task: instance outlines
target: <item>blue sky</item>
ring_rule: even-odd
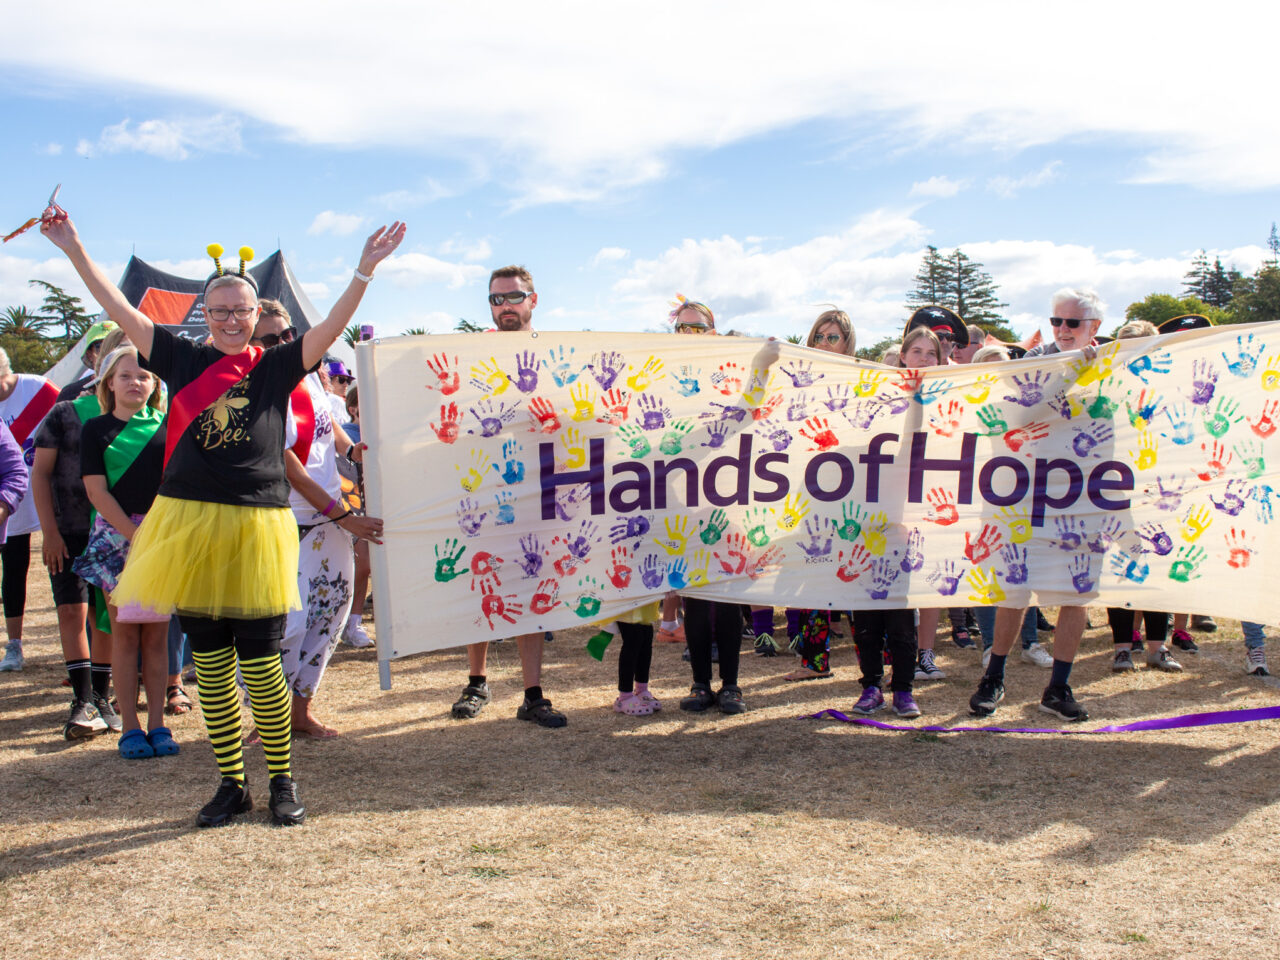
[[[367,231],[398,216],[411,225],[405,247],[382,268],[359,318],[389,335],[414,325],[445,333],[460,316],[483,321],[488,269],[517,261],[533,270],[541,300],[534,320],[541,329],[658,329],[676,292],[710,303],[724,326],[766,336],[802,333],[828,302],[849,310],[864,344],[901,329],[904,296],[925,244],[962,247],[994,274],[1019,334],[1036,329],[1052,291],[1065,284],[1095,285],[1117,321],[1128,303],[1152,291],[1177,292],[1190,257],[1200,246],[1247,271],[1260,263],[1272,220],[1280,219],[1280,121],[1267,105],[1268,32],[1241,30],[1256,7],[1221,3],[1208,23],[1200,7],[1161,6],[1159,21],[1115,4],[1075,4],[1074,26],[1008,5],[913,4],[908,12],[807,2],[739,7],[731,19],[710,4],[488,4],[468,9],[396,2],[361,9],[328,2],[206,7],[144,2],[127,21],[116,8],[77,1],[8,11],[0,71],[4,232],[38,212],[55,182],[94,256],[115,276],[131,254],[192,276],[206,273],[205,244],[253,245],[263,257],[280,245],[322,311],[344,286]],[[80,287],[37,233],[0,248],[0,305],[39,303],[29,277]],[[1194,17],[1199,61],[1195,71],[1176,65]]]

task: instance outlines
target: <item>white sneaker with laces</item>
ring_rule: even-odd
[[[1173,658],[1169,650],[1165,646],[1152,653],[1148,653],[1146,659],[1147,666],[1168,672],[1179,672],[1183,669],[1181,664]]]
[[[1043,668],[1051,668],[1053,664],[1053,658],[1040,642],[1035,642],[1021,651],[1020,658],[1023,662],[1030,663]]]
[[[360,616],[352,614],[349,618],[343,636],[345,642],[356,648],[366,648],[374,644],[374,640],[367,635],[363,628]]]
[[[19,672],[23,670],[24,664],[24,658],[21,646],[10,642],[6,647],[5,653],[3,659],[0,659],[0,672]]]
[[[1111,668],[1112,672],[1123,672],[1132,671],[1136,669],[1132,656],[1131,650],[1119,647],[1115,650],[1113,661]]]
[[[1246,672],[1251,675],[1258,676],[1270,676],[1265,655],[1265,648],[1260,647],[1246,649]],[[0,669],[4,668],[0,664]]]
[[[934,663],[934,651],[930,649],[919,651],[916,670],[914,676],[914,680],[938,680],[945,679],[947,675]]]

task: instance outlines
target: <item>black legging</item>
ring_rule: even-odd
[[[1135,611],[1125,608],[1107,608],[1108,619],[1113,635],[1114,644],[1132,643],[1135,618]],[[1163,612],[1143,611],[1143,616],[1146,633],[1145,640],[1162,644],[1166,641],[1168,626],[1168,614]]]
[[[617,624],[622,644],[618,664],[618,688],[621,693],[633,692],[635,682],[648,684],[653,648],[653,628],[651,624],[641,624],[618,621]]]
[[[884,650],[887,645],[892,658],[893,667],[891,689],[896,692],[912,692],[917,653],[917,639],[913,612],[908,609],[891,610],[857,610],[854,616],[854,635],[862,676],[861,683],[864,688],[882,685],[884,669]]]
[[[715,642],[718,648],[720,677],[723,684],[737,686],[738,678],[743,624],[741,605],[684,597],[686,633],[694,682],[709,687],[712,681],[711,643]]]
[[[12,535],[0,548],[0,560],[3,566],[3,572],[0,578],[0,591],[5,619],[21,617],[25,614],[26,591],[31,549],[30,542],[31,534]]]

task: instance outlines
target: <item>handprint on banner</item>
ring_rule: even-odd
[[[440,423],[429,422],[429,426],[435,433],[441,442],[448,444],[453,444],[459,436],[459,411],[456,403],[451,402],[447,405],[441,405],[440,412]]]
[[[1183,481],[1174,477],[1167,478],[1158,476],[1155,480],[1154,487],[1149,484],[1144,490],[1147,496],[1146,502],[1157,509],[1167,512],[1177,512],[1180,508],[1184,495],[1185,485]]]
[[[530,423],[529,432],[539,432],[547,435],[554,433],[562,427],[553,405],[546,398],[536,397],[530,400],[528,404],[528,411]]]
[[[1228,549],[1227,564],[1234,569],[1243,569],[1249,565],[1256,551],[1254,537],[1248,535],[1244,530],[1232,527],[1229,532],[1224,538]]]
[[[853,387],[854,395],[859,398],[869,398],[875,396],[887,378],[888,374],[870,369],[862,369],[859,378]]]
[[[503,442],[502,453],[504,463],[501,469],[497,464],[493,464],[493,469],[499,472],[505,484],[509,486],[518,484],[524,481],[526,468],[524,462],[520,457],[524,446],[514,439],[509,439]]]
[[[846,382],[827,386],[827,399],[821,403],[830,412],[840,412],[846,408],[850,400],[850,386]]]
[[[800,429],[799,434],[812,442],[813,446],[808,450],[824,452],[838,446],[840,442],[832,430],[828,421],[822,417],[815,416],[806,421]]]
[[[1129,450],[1128,454],[1138,470],[1147,470],[1152,468],[1156,465],[1158,457],[1158,442],[1151,430],[1142,430],[1138,435],[1138,450]]]
[[[700,415],[700,419],[718,419],[722,421],[741,422],[748,417],[748,410],[744,406],[731,406],[714,401],[710,401],[708,410]]]
[[[851,583],[863,575],[870,569],[872,562],[872,557],[865,548],[860,545],[855,545],[850,548],[848,555],[842,550],[838,552],[836,560],[837,565],[835,573],[837,578],[845,583]]]
[[[1228,482],[1220,499],[1212,493],[1208,495],[1214,507],[1221,512],[1233,517],[1237,516],[1243,511],[1247,494],[1243,480],[1233,479]]]
[[[766,395],[775,384],[775,378],[770,376],[768,368],[752,367],[743,393],[743,397],[750,406],[758,406]]]
[[[516,495],[509,490],[500,490],[495,496],[495,503],[497,507],[497,513],[495,519],[495,525],[509,525],[515,522],[514,500]]]
[[[1010,540],[1013,544],[1021,544],[1030,541],[1033,536],[1033,529],[1030,519],[1029,511],[1025,508],[1019,509],[1010,506],[1004,508],[996,514],[996,519],[1008,527]]]
[[[789,365],[781,367],[781,372],[790,379],[794,388],[803,388],[811,386],[819,380],[823,379],[825,374],[819,373],[815,375],[813,371],[813,363],[809,361],[795,361]]]
[[[699,377],[701,373],[701,369],[695,369],[686,364],[681,366],[676,373],[677,391],[681,396],[686,398],[694,396],[700,392]]]
[[[901,574],[900,568],[894,564],[891,557],[880,557],[872,562],[871,573],[871,579],[868,585],[868,595],[873,600],[883,600],[887,598],[894,583]]]
[[[1054,518],[1054,522],[1057,533],[1056,544],[1060,550],[1072,552],[1076,551],[1083,545],[1086,535],[1083,522],[1079,518],[1059,516]]]
[[[978,435],[993,436],[1004,436],[1009,430],[1008,424],[1002,415],[1002,411],[998,407],[988,404],[977,409],[976,414],[979,421],[984,428]]]
[[[486,438],[495,436],[500,433],[504,425],[512,422],[516,415],[517,408],[495,400],[491,398],[486,398],[467,410],[477,422],[479,430],[479,435]],[[473,429],[468,429],[468,434],[474,435],[477,431]]]
[[[792,441],[791,435],[786,428],[779,427],[770,431],[764,438],[771,446],[774,452],[780,452],[784,451],[788,448]]]
[[[541,362],[531,350],[517,353],[515,358],[517,374],[515,378],[509,378],[519,391],[526,394],[531,394],[537,388],[539,380],[537,372]]]
[[[814,559],[830,555],[833,539],[830,528],[834,527],[834,522],[826,518],[814,516],[807,519],[805,525],[805,531],[808,535],[808,539],[798,541],[799,548],[809,557]]]
[[[565,553],[553,562],[553,567],[557,575],[563,578],[570,576],[576,571],[581,560],[569,553]],[[553,542],[553,546],[560,539],[556,538]]]
[[[1020,406],[1031,408],[1044,400],[1044,390],[1051,376],[1045,371],[1035,371],[1031,373],[1014,376],[1011,381],[1013,386],[1019,392],[1012,394],[1005,394],[1004,399]]]
[[[530,612],[542,616],[552,611],[560,602],[558,598],[559,586],[558,581],[548,578],[540,581],[530,601]]]
[[[993,374],[984,374],[976,379],[970,387],[963,395],[966,401],[976,405],[985,403],[990,395],[991,388],[999,382],[999,378]]]
[[[934,568],[926,579],[937,591],[941,596],[954,596],[958,589],[960,577],[959,569],[956,561],[936,562]]]
[[[862,529],[862,535],[863,543],[869,553],[878,557],[883,555],[887,546],[887,539],[888,517],[883,511],[869,517]]]
[[[581,560],[585,560],[589,555],[593,545],[602,539],[598,525],[590,519],[582,521],[576,533],[571,537],[566,534],[562,537],[556,537],[554,542],[564,542],[568,551],[574,556]]]
[[[671,413],[670,409],[660,397],[654,394],[642,394],[637,401],[637,409],[639,416],[639,426],[646,431],[659,430],[664,428]]]
[[[994,567],[988,572],[976,567],[968,572],[966,578],[973,592],[968,595],[968,599],[974,603],[984,605],[994,605],[1006,599],[1006,594],[1000,585],[998,574]]]
[[[1135,430],[1143,430],[1149,427],[1160,407],[1163,402],[1163,397],[1155,394],[1153,390],[1144,388],[1138,392],[1133,405],[1126,399],[1125,403],[1130,424]],[[1127,393],[1127,397],[1135,396],[1132,390]]]
[[[1266,439],[1275,433],[1277,428],[1274,418],[1280,411],[1280,401],[1272,401],[1264,404],[1258,418],[1249,420],[1250,426],[1253,433],[1261,438]]]
[[[649,441],[640,427],[633,424],[625,424],[616,430],[615,434],[619,441],[630,449],[630,454],[622,454],[621,450],[619,455],[626,455],[633,459],[640,459],[649,455],[652,449]]]
[[[1114,574],[1139,585],[1144,582],[1150,574],[1150,568],[1140,552],[1136,555],[1121,551],[1110,556],[1109,561]]]
[[[1070,396],[1064,391],[1060,390],[1055,396],[1048,401],[1049,405],[1065,420],[1070,420],[1084,415],[1086,411],[1082,403],[1075,396]]]
[[[768,419],[781,403],[783,398],[782,393],[776,393],[765,398],[763,402],[751,409],[751,416],[754,421],[760,421]]]
[[[620,520],[610,528],[610,542],[615,545],[634,540],[638,540],[644,537],[651,530],[651,518],[637,514],[628,517],[624,520]]]
[[[852,542],[857,540],[861,533],[862,529],[863,513],[861,505],[855,505],[846,501],[842,505],[842,514],[841,521],[835,525],[837,536],[844,540]]]
[[[1234,458],[1233,454],[1227,451],[1220,442],[1215,440],[1211,447],[1208,443],[1201,444],[1201,450],[1205,455],[1205,462],[1203,470],[1197,471],[1196,476],[1202,481],[1207,482],[1218,478],[1224,475],[1227,468]]]
[[[732,396],[742,392],[743,382],[745,372],[741,366],[735,362],[730,361],[720,365],[710,376],[710,382],[715,390],[725,396]]]
[[[881,408],[880,404],[875,399],[854,401],[842,414],[851,425],[860,430],[868,429]]]
[[[592,619],[596,617],[601,607],[600,588],[598,581],[593,577],[588,575],[579,579],[578,584],[579,592],[573,612],[582,619]]]
[[[518,541],[522,556],[516,562],[523,569],[526,579],[532,579],[538,576],[543,566],[545,557],[549,555],[549,550],[544,548],[537,534],[527,534]]]
[[[743,534],[735,532],[727,537],[724,543],[725,551],[724,557],[719,551],[714,551],[714,556],[720,563],[725,574],[734,576],[743,574],[746,570],[753,552],[747,540]]]
[[[1242,334],[1237,337],[1237,349],[1234,356],[1230,356],[1224,351],[1222,357],[1227,366],[1228,372],[1239,378],[1247,378],[1252,375],[1266,348],[1264,344],[1258,344],[1255,351],[1254,345],[1255,335],[1251,333],[1246,336]]]
[[[724,421],[714,421],[707,429],[707,440],[700,445],[712,449],[718,449],[722,447],[730,431],[730,427],[728,423]]]
[[[976,540],[971,539],[971,531],[965,531],[963,554],[975,567],[987,559],[1001,546],[1002,536],[997,527],[985,523]]]
[[[1280,354],[1276,354],[1268,358],[1267,365],[1261,375],[1261,385],[1264,390],[1269,391],[1274,391],[1280,387]]]
[[[783,501],[783,513],[778,522],[778,526],[784,530],[794,530],[801,520],[811,512],[812,502],[801,494],[789,494]]]
[[[473,493],[482,486],[490,464],[491,458],[483,450],[472,449],[470,453],[470,466],[455,465],[455,469],[459,475],[459,481],[462,488],[468,493]]]
[[[664,378],[663,363],[657,356],[650,355],[638,371],[626,379],[627,385],[635,392],[642,392],[646,390],[656,382]]]
[[[563,463],[563,468],[573,470],[580,469],[586,464],[587,458],[586,443],[581,432],[577,429],[570,427],[559,437],[559,443],[565,456]]]
[[[1240,457],[1241,463],[1245,469],[1247,478],[1252,479],[1258,479],[1265,472],[1266,466],[1262,443],[1255,441],[1244,441],[1234,447],[1234,453]]]
[[[921,369],[906,368],[895,371],[896,378],[892,386],[901,391],[908,394],[916,393],[920,388],[925,378],[925,371]]]
[[[1206,406],[1213,399],[1219,375],[1211,362],[1204,359],[1198,359],[1193,363],[1191,391],[1189,399],[1192,404],[1199,406]]]
[[[809,394],[802,390],[794,394],[786,410],[786,420],[791,423],[805,421],[809,415]]]
[[[1177,407],[1165,407],[1164,412],[1169,422],[1170,432],[1162,432],[1162,435],[1177,445],[1188,445],[1194,441],[1194,423],[1192,415],[1184,404]]]
[[[1175,560],[1172,564],[1169,573],[1169,577],[1177,582],[1186,583],[1199,578],[1200,574],[1198,567],[1208,555],[1206,550],[1199,546],[1184,546],[1179,549]]]
[[[931,510],[922,519],[940,526],[949,526],[959,521],[959,513],[956,503],[956,494],[939,487],[935,487],[928,494],[926,498]]]
[[[917,528],[912,528],[909,533],[906,547],[903,557],[900,562],[900,569],[905,573],[917,571],[922,568],[925,560],[923,549],[924,545],[924,534]]]
[[[629,586],[633,569],[630,563],[630,552],[625,545],[611,549],[611,565],[608,571],[609,580],[617,589],[625,589]]]
[[[1244,418],[1239,412],[1239,404],[1227,397],[1220,397],[1211,415],[1206,407],[1204,414],[1204,423],[1206,429],[1213,438],[1220,438],[1227,433],[1233,423],[1240,423]]]
[[[1255,502],[1255,516],[1259,523],[1268,524],[1273,520],[1273,510],[1272,499],[1275,495],[1275,491],[1269,484],[1257,484],[1249,491],[1248,498]]]
[[[1118,340],[1099,349],[1093,361],[1082,358],[1070,364],[1070,369],[1073,376],[1073,385],[1078,388],[1100,381],[1112,375],[1114,359],[1122,345]]]
[[[1072,584],[1077,593],[1082,595],[1092,592],[1098,583],[1093,574],[1093,558],[1088,554],[1077,554],[1072,559],[1068,567],[1068,571],[1072,579]]]
[[[494,586],[502,586],[499,572],[504,561],[500,558],[487,551],[479,551],[473,554],[469,567],[472,577],[471,590],[476,591],[479,584],[487,580],[491,581]]]
[[[1086,544],[1090,551],[1097,554],[1105,554],[1118,539],[1122,529],[1122,525],[1119,519],[1114,517],[1105,518],[1097,530],[1087,535]]]
[[[590,499],[590,486],[586,483],[557,490],[555,497],[555,511],[558,518],[565,523],[575,519],[584,502]]]
[[[626,361],[623,355],[614,351],[603,351],[594,355],[586,368],[599,387],[602,392],[611,390],[620,373],[626,366]]]
[[[654,541],[666,551],[668,555],[675,556],[683,554],[687,546],[690,519],[686,516],[680,516],[673,518],[668,517],[664,521],[667,539]]]
[[[1102,455],[1094,452],[1099,445],[1107,443],[1114,438],[1114,430],[1110,423],[1102,422],[1095,422],[1084,427],[1076,428],[1072,440],[1072,448],[1077,457],[1096,456]]]
[[[667,571],[667,581],[671,589],[676,590],[681,590],[688,586],[687,568],[687,564],[684,558],[680,557],[673,561]]]
[[[702,543],[708,546],[712,546],[719,542],[728,524],[727,516],[724,510],[720,508],[715,508],[709,517],[699,521],[698,530],[698,536]]]
[[[747,538],[754,546],[761,547],[767,545],[771,538],[767,529],[768,521],[775,511],[771,508],[755,507],[748,511],[743,519]]]
[[[454,355],[451,366],[448,356],[444,354],[437,354],[425,362],[435,379],[435,383],[429,382],[425,385],[427,389],[438,389],[445,396],[451,395],[460,389],[460,375],[456,368],[458,364],[458,356]]]
[[[1115,385],[1113,380],[1106,380],[1099,383],[1099,392],[1090,402],[1086,410],[1089,417],[1095,419],[1113,419],[1119,407],[1118,401],[1115,397],[1107,394],[1107,389]]]
[[[1027,562],[1028,553],[1025,547],[1010,543],[1001,548],[1000,555],[1005,564],[1005,578],[1008,583],[1014,585],[1020,585],[1027,582],[1029,574]]]
[[[710,553],[704,549],[699,549],[694,553],[689,573],[689,584],[694,587],[703,587],[709,583],[708,569],[712,558]]]
[[[1050,432],[1050,426],[1043,422],[1037,421],[1028,424],[1024,427],[1012,428],[1001,437],[1006,446],[1013,452],[1018,452],[1025,446],[1036,443],[1048,437]]]
[[[569,415],[571,420],[578,423],[592,422],[596,417],[594,402],[590,393],[590,385],[584,377],[570,390],[570,400],[573,404],[573,412],[566,411]]]
[[[1187,543],[1194,543],[1210,526],[1213,518],[1208,508],[1202,505],[1191,505],[1182,518],[1181,538]]]
[[[597,417],[597,421],[611,426],[618,426],[626,422],[631,396],[628,392],[617,388],[612,388],[600,398],[603,409],[601,416]]]
[[[456,538],[449,538],[441,545],[437,544],[432,548],[436,558],[434,578],[437,582],[446,583],[451,581],[461,575],[463,571],[456,568],[457,564],[467,549],[465,545],[460,545]]]
[[[668,563],[654,554],[646,554],[640,563],[639,568],[642,582],[647,589],[656,591],[664,582]]]
[[[954,386],[950,380],[934,380],[920,386],[912,395],[912,399],[921,406],[926,406],[939,399]]]
[[[1166,351],[1160,351],[1153,353],[1145,353],[1131,360],[1126,366],[1132,375],[1138,378],[1145,384],[1149,384],[1148,376],[1154,374],[1166,374],[1171,371],[1173,362],[1171,354]]]
[[[749,558],[749,563],[746,572],[749,578],[754,581],[779,569],[785,554],[779,545],[775,544],[768,547],[764,552]]]
[[[557,348],[553,348],[549,351],[545,364],[557,386],[562,388],[570,385],[577,381],[582,372],[582,368],[575,369],[573,362],[575,348],[569,347],[566,354],[566,348],[562,344]]]
[[[1173,551],[1173,543],[1172,539],[1162,526],[1153,522],[1148,522],[1135,529],[1135,535],[1147,546],[1139,548],[1146,552],[1151,552],[1158,556],[1166,556]]]
[[[509,375],[499,367],[495,356],[470,368],[472,376],[470,382],[472,387],[489,396],[499,396],[506,391],[511,381]]]
[[[522,604],[516,601],[516,595],[510,593],[504,597],[494,592],[494,585],[486,582],[480,585],[481,599],[481,617],[477,617],[475,621],[477,626],[481,625],[482,621],[486,622],[490,630],[495,630],[494,618],[497,617],[513,625],[524,610]]]
[[[945,407],[941,406],[931,414],[929,424],[934,433],[943,437],[951,437],[960,431],[961,421],[966,409],[963,405],[953,400]]]

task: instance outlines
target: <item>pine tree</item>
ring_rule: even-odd
[[[907,294],[907,308],[910,313],[921,307],[932,305],[945,305],[949,287],[948,280],[948,267],[945,259],[939,252],[937,247],[929,245],[920,267],[914,279],[915,287]]]
[[[1280,266],[1280,235],[1277,231],[1277,224],[1273,221],[1268,241],[1268,246],[1271,252],[1271,267]]]
[[[967,324],[974,324],[1002,339],[1011,341],[1017,338],[1006,325],[1000,312],[1007,304],[998,300],[996,285],[981,263],[971,259],[958,248],[945,255],[940,254],[936,247],[929,246],[915,278],[915,287],[907,294],[907,309],[912,312],[922,306],[933,305],[945,306],[952,310]]]
[[[1212,305],[1221,308],[1228,307],[1232,299],[1234,282],[1242,277],[1240,271],[1233,268],[1229,270],[1225,269],[1219,258],[1215,258],[1214,266],[1208,273],[1205,293],[1199,298]]]
[[[1208,302],[1211,269],[1208,262],[1205,250],[1199,249],[1193,258],[1190,268],[1184,275],[1182,297],[1194,297]]]
[[[64,338],[67,344],[75,343],[92,325],[92,318],[82,307],[80,298],[73,296],[54,284],[40,280],[30,280],[29,284],[41,287],[47,292],[39,312],[40,316],[53,324],[62,326]]]

